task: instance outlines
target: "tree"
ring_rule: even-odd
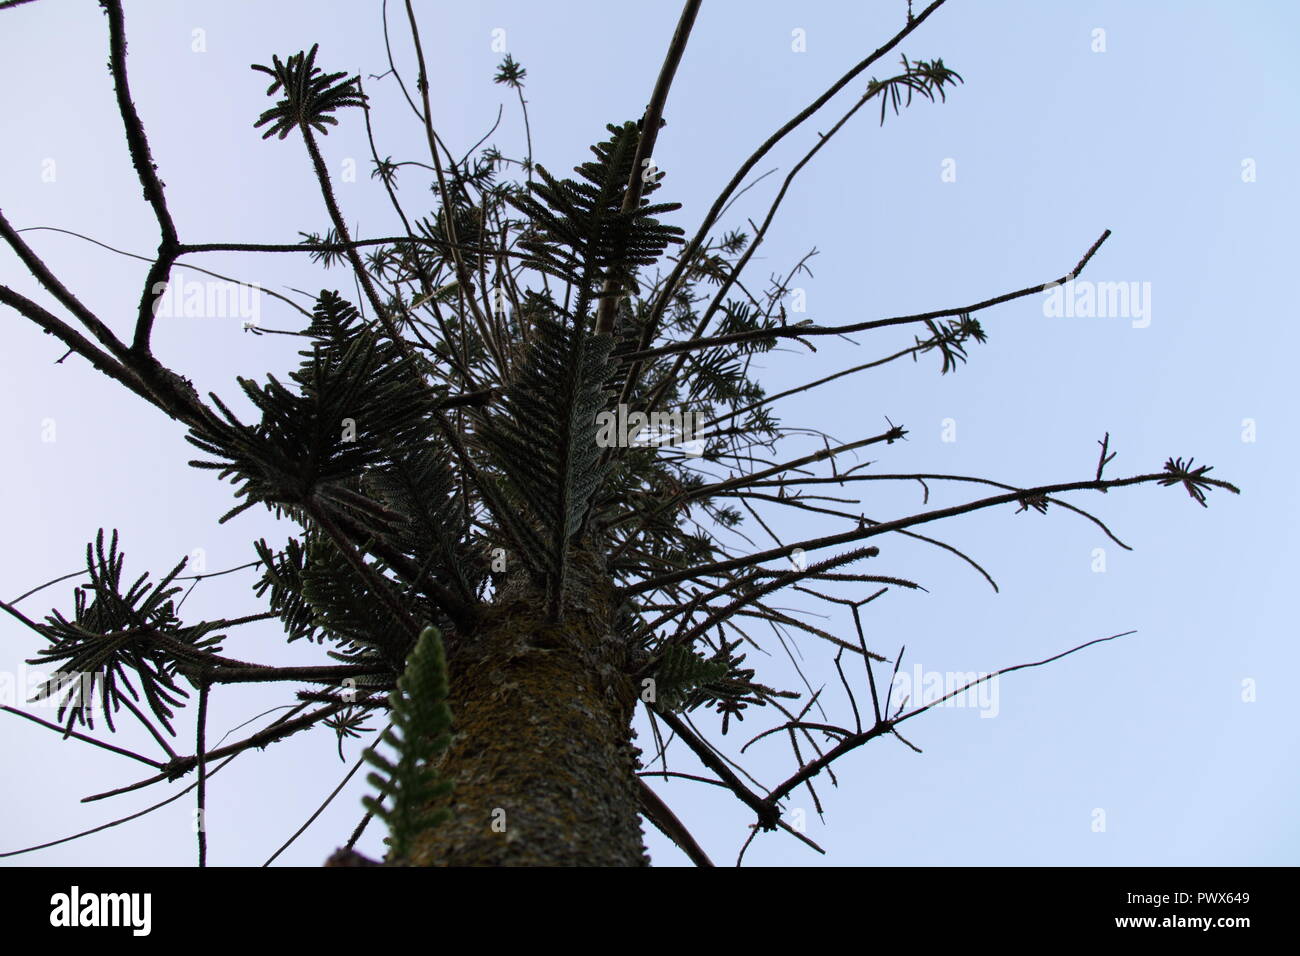
[[[261,504],[297,528],[280,549],[262,539],[254,549],[263,613],[184,624],[175,601],[184,561],[151,586],[143,577],[126,586],[116,532],[86,547],[88,584],[75,589],[73,611],[34,622],[11,604],[5,608],[49,643],[37,660],[59,667],[43,694],[64,696],[59,729],[88,741],[97,709],[110,729],[123,708],[152,732],[166,757],[129,754],[157,771],[141,785],[193,775],[201,813],[209,777],[237,754],[324,724],[343,740],[386,715],[391,726],[368,751],[376,794],[366,805],[390,827],[391,864],[643,864],[642,814],[701,864],[706,855],[646,781],[672,772],[659,759],[676,743],[743,804],[753,835],[778,828],[810,843],[781,813],[796,789],[811,793],[837,760],[935,706],[895,699],[885,673],[902,662],[867,645],[862,609],[893,589],[919,589],[915,580],[876,571],[882,537],[905,534],[956,553],[987,578],[977,562],[915,527],[1004,504],[1041,513],[1055,505],[1105,524],[1060,496],[1141,484],[1181,485],[1203,506],[1210,488],[1237,489],[1178,457],[1153,472],[1109,479],[1109,436],[1091,475],[1027,488],[945,474],[879,474],[842,463],[855,450],[903,441],[902,426],[795,456],[772,407],[785,398],[902,358],[936,355],[942,375],[956,370],[986,336],[977,314],[1080,275],[1109,232],[1060,278],[957,307],[846,324],[792,321],[783,303],[805,259],[760,292],[743,280],[795,176],[864,107],[883,124],[916,100],[942,101],[963,79],[940,60],[909,60],[900,47],[944,2],[933,2],[756,149],[717,197],[692,235],[666,221],[681,206],[649,199],[665,185],[652,160],[672,84],[700,5],[687,1],[643,116],[611,125],[572,179],[479,145],[458,158],[433,129],[420,30],[409,0],[404,17],[420,71],[413,85],[392,69],[423,125],[429,155],[417,163],[380,158],[362,77],[323,71],[314,47],[261,66],[273,103],[254,123],[266,136],[303,144],[332,226],[298,245],[183,243],[128,87],[124,15],[118,0],[101,0],[108,19],[110,70],[132,160],[161,231],[128,343],[79,301],[1,215],[0,234],[49,296],[85,330],[4,285],[0,300],[179,423],[204,457],[193,462],[233,481],[239,502],[221,521]],[[356,301],[323,289],[305,315],[303,359],[288,381],[237,379],[257,419],[248,423],[215,393],[207,400],[151,352],[152,325],[174,270],[191,256],[233,250],[309,255],[351,270]],[[372,137],[372,164],[403,227],[397,236],[355,239],[333,190],[321,139],[358,109]],[[838,723],[809,716],[822,699],[768,686],[745,660],[755,624],[830,644],[851,713]],[[770,394],[753,370],[754,355],[894,326],[916,328],[913,346],[806,385]],[[753,234],[717,228],[761,159],[844,90],[893,62],[793,166]],[[306,684],[291,712],[234,744],[207,746],[205,710],[212,687],[249,681]],[[714,710],[723,735],[758,707],[780,715],[759,737],[787,735],[796,761],[783,783],[757,789],[691,716]],[[969,483],[990,493],[882,522],[824,500],[818,485],[847,489],[873,482]],[[290,639],[329,644],[327,665],[277,668],[224,656],[219,632],[274,616]],[[842,518],[839,533],[759,547],[743,535],[779,508]],[[772,601],[789,590],[829,603],[854,630],[824,627]],[[410,166],[433,183],[436,207],[420,217],[398,198]],[[168,744],[177,710],[196,697],[195,754],[182,757]],[[638,706],[649,714],[654,752],[637,751],[631,723]],[[495,80],[522,97],[526,71],[507,55]],[[356,864],[355,833],[335,862]]]

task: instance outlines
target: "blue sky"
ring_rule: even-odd
[[[1280,3],[949,1],[900,47],[911,59],[940,57],[966,79],[943,104],[919,103],[882,127],[866,109],[797,178],[747,276],[758,288],[816,246],[803,287],[809,318],[828,325],[970,303],[1066,273],[1105,228],[1114,232],[1080,279],[1149,288],[1150,316],[1049,317],[1038,295],[980,313],[989,339],[956,374],[940,377],[935,355],[887,366],[782,403],[781,420],[849,440],[883,431],[886,418],[909,429],[907,442],[872,448],[867,472],[972,474],[1023,486],[1092,477],[1100,437],[1110,432],[1113,475],[1157,472],[1167,457],[1194,457],[1244,489],[1240,498],[1216,490],[1203,510],[1181,488],[1142,487],[1069,499],[1096,512],[1134,551],[1121,550],[1077,515],[994,509],[921,529],[970,553],[999,581],[999,594],[954,556],[914,541],[883,539],[874,571],[918,579],[929,593],[889,593],[863,613],[870,646],[928,674],[995,670],[1132,628],[1137,634],[999,681],[995,718],[975,707],[938,709],[908,724],[918,755],[894,739],[873,742],[837,765],[838,789],[821,780],[824,822],[803,790],[790,799],[825,858],[783,834],[760,836],[745,862],[774,865],[1047,864],[1296,864],[1300,856],[1294,813],[1300,782],[1289,676],[1300,671],[1294,621],[1297,441],[1291,356],[1299,344],[1287,285],[1297,247],[1296,7]],[[131,84],[183,240],[289,242],[328,223],[300,141],[263,141],[251,125],[266,106],[264,77],[247,68],[319,43],[322,67],[361,72],[374,102],[380,155],[422,157],[423,133],[386,71],[378,3],[126,2]],[[0,363],[9,547],[0,556],[0,596],[7,600],[77,566],[97,527],[120,528],[127,572],[160,574],[199,548],[209,571],[250,561],[250,541],[288,531],[257,511],[218,527],[230,487],[191,467],[182,428],[73,357],[23,318],[6,313]],[[494,29],[525,68],[535,157],[557,174],[584,160],[606,124],[640,117],[678,14],[675,4],[419,3],[437,129],[453,149],[468,149],[506,108],[492,143],[516,156],[524,139],[516,102],[492,80]],[[131,171],[106,69],[107,23],[90,0],[44,0],[0,13],[0,59],[11,93],[0,105],[0,208],[16,227],[62,227],[143,256],[157,247],[157,230]],[[802,4],[706,0],[675,83],[655,157],[687,233],[754,147],[903,24],[905,2]],[[78,799],[140,777],[130,762],[1,714],[6,786],[0,789],[0,852],[68,835],[164,799],[157,787],[86,805]],[[348,770],[323,731],[241,757],[212,782],[209,830],[213,865],[260,863],[303,822]],[[234,376],[283,371],[296,360],[291,338],[241,334],[237,318],[160,320],[155,350],[205,392],[234,395]],[[193,864],[194,850],[190,796],[137,821],[5,864]],[[126,335],[146,266],[62,233],[24,234],[82,300]],[[392,235],[394,219],[369,173],[361,113],[347,110],[322,146],[356,235]],[[773,391],[896,351],[913,341],[905,328],[768,354],[764,373]],[[679,780],[654,785],[719,863],[734,861],[750,819],[718,789]],[[220,254],[190,261],[273,289],[352,289],[349,277],[297,257]],[[757,166],[778,169],[735,204],[722,229],[762,217],[783,175],[865,88],[863,76]],[[360,816],[360,775],[279,862],[313,866],[344,840]],[[183,605],[190,620],[257,610],[248,571],[203,582]],[[285,647],[273,622],[232,632],[227,652],[268,662],[320,661],[311,648]],[[283,701],[284,693],[245,687],[214,696],[209,740]],[[836,719],[851,719],[825,647],[799,641],[800,667]],[[879,521],[921,508],[917,484],[868,483],[856,508]],[[16,674],[39,640],[11,618],[0,624],[0,671]],[[789,776],[791,755],[773,740],[750,748],[747,767],[766,785]],[[775,685],[800,687],[779,643],[749,657]],[[793,538],[843,529],[842,523],[773,514],[773,530]],[[46,302],[14,255],[1,250],[0,282]],[[71,581],[21,603],[29,617],[71,606]],[[291,329],[297,314],[264,297],[261,324]],[[956,503],[981,492],[935,481],[931,503]],[[646,837],[656,864],[685,859],[650,827]],[[776,719],[753,712],[725,741],[746,739]],[[397,6],[391,13],[399,65],[413,72]],[[818,623],[849,637],[852,619],[837,613]],[[400,182],[410,205],[424,183],[412,173]],[[149,748],[143,735],[122,731],[124,745]],[[184,717],[176,747],[193,749]],[[378,852],[374,827],[360,846]]]

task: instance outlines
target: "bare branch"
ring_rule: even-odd
[[[638,778],[638,786],[642,810],[646,817],[683,851],[697,866],[713,868],[714,864],[695,839],[667,805],[644,781]]]
[[[148,355],[158,286],[165,283],[179,251],[179,238],[165,199],[163,184],[158,176],[143,125],[131,97],[126,68],[126,40],[123,14],[120,0],[99,0],[108,18],[110,38],[110,66],[117,103],[124,125],[129,152],[146,199],[153,209],[162,234],[157,258],[148,272],[139,307],[132,351],[141,355]]]
[[[1079,274],[1102,244],[1112,233],[1107,228],[1071,272],[1057,279],[999,295],[965,306],[836,326],[791,326],[689,340],[623,354],[618,357],[625,362],[641,362],[661,356],[747,342],[767,338],[799,338],[829,335],[843,335],[880,328],[959,316],[980,311],[1016,299],[1043,292],[1069,281]]]
[[[1011,666],[994,672],[953,691],[934,701],[893,719],[883,719],[867,731],[847,737],[824,755],[806,765],[768,794],[764,801],[772,807],[806,780],[814,776],[834,761],[872,739],[894,731],[894,726],[935,706],[940,703],[985,681],[1016,670],[1041,666],[1055,661],[1097,644],[1109,641],[1135,633],[1133,630],[1090,641],[1043,660]]]

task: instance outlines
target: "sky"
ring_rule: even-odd
[[[1093,478],[1101,437],[1109,433],[1108,477],[1159,471],[1168,457],[1194,458],[1243,492],[1212,491],[1204,509],[1176,485],[1076,494],[1132,551],[1077,514],[994,508],[919,529],[969,553],[998,581],[998,591],[954,555],[917,541],[884,536],[872,572],[917,579],[926,591],[891,591],[862,612],[869,645],[924,682],[1042,659],[1099,636],[1136,633],[998,680],[995,694],[916,717],[898,739],[873,740],[817,781],[819,816],[806,789],[791,795],[785,818],[827,851],[823,856],[785,833],[758,835],[744,857],[746,865],[1293,865],[1299,862],[1297,736],[1286,684],[1300,668],[1291,595],[1296,577],[1298,438],[1291,356],[1299,344],[1286,276],[1294,272],[1298,153],[1297,7],[1282,2],[948,2],[900,46],[910,59],[939,57],[964,78],[943,103],[915,103],[897,118],[864,109],[795,180],[746,276],[759,289],[815,249],[796,285],[814,322],[837,324],[968,304],[1065,275],[1106,228],[1113,232],[1069,293],[1086,306],[1087,283],[1124,283],[1131,300],[1062,311],[1037,294],[977,314],[989,337],[954,374],[940,376],[938,356],[894,363],[782,402],[780,420],[848,442],[902,424],[908,440],[869,449],[867,473],[975,475],[1019,486]],[[364,76],[381,157],[421,159],[424,133],[389,75],[378,2],[125,2],[131,87],[184,242],[293,242],[328,223],[302,142],[260,139],[267,78],[248,68],[320,43],[319,65]],[[182,427],[65,351],[23,317],[2,309],[0,433],[8,450],[0,477],[9,547],[0,552],[0,599],[77,570],[98,528],[119,529],[127,576],[159,577],[187,555],[194,570],[218,571],[251,561],[253,540],[283,541],[290,528],[255,510],[218,527],[231,487],[193,467]],[[0,12],[0,62],[9,92],[0,103],[0,208],[48,264],[120,336],[128,336],[147,266],[55,228],[148,258],[159,233],[131,168],[107,70],[107,22],[91,0],[42,0]],[[505,49],[523,65],[535,158],[566,175],[610,123],[640,118],[679,13],[674,3],[573,3],[418,3],[438,134],[462,153],[502,118],[487,142],[519,156],[525,134],[514,92],[490,82]],[[667,219],[693,234],[713,198],[757,145],[904,24],[905,1],[804,4],[705,0],[677,75],[654,157],[665,176],[656,200],[684,203]],[[148,768],[0,712],[0,854],[59,839],[150,807],[179,789],[167,783],[84,804],[80,798],[138,781]],[[207,821],[211,865],[260,865],[303,824],[347,773],[361,746],[322,729],[240,757],[212,780]],[[200,390],[235,399],[235,377],[282,373],[297,362],[292,337],[244,333],[240,315],[160,318],[154,349]],[[193,794],[137,819],[0,865],[194,865]],[[392,235],[395,219],[370,171],[363,117],[352,109],[321,143],[354,235]],[[866,78],[895,72],[893,55],[859,78],[765,158],[719,229],[753,229],[789,170],[865,89]],[[734,863],[752,818],[726,791],[684,779],[651,782],[719,865]],[[912,345],[906,326],[764,355],[763,381],[774,392]],[[351,277],[298,256],[215,253],[187,261],[304,300],[289,290],[353,292]],[[771,685],[820,688],[828,720],[853,720],[825,645],[801,636],[791,644],[802,678],[772,634],[747,659]],[[365,786],[359,773],[274,865],[318,865],[355,827]],[[181,608],[187,621],[261,611],[245,570],[198,583]],[[275,620],[232,630],[225,652],[267,663],[323,662],[320,647],[286,646]],[[289,698],[286,690],[242,687],[212,696],[208,740],[219,738]],[[858,512],[881,521],[926,508],[918,482],[863,482]],[[0,688],[20,681],[42,640],[7,615],[0,622]],[[790,775],[793,757],[778,735],[748,749],[745,766],[768,786]],[[779,719],[768,708],[719,737],[712,713],[694,715],[730,753]],[[844,529],[844,522],[769,512],[775,533],[797,539]],[[21,601],[30,618],[72,608],[72,579]],[[0,283],[49,304],[16,256],[1,249]],[[983,497],[978,485],[930,481],[930,507]],[[264,295],[256,319],[264,328],[298,328],[299,313]],[[792,596],[787,605],[825,615],[818,625],[852,639],[849,614]],[[647,825],[647,846],[656,865],[687,865],[684,855]],[[398,69],[415,73],[399,4],[390,13]],[[179,716],[174,748],[192,753],[193,708]],[[156,753],[147,735],[123,725],[113,742]],[[417,169],[398,180],[408,207],[426,186]],[[372,825],[357,848],[379,856],[381,832]],[[788,456],[819,448],[820,439],[792,437]],[[698,769],[679,749],[669,768]]]

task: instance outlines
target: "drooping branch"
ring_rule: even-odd
[[[56,732],[66,739],[71,738],[76,739],[103,749],[147,764],[161,770],[165,765],[160,761],[108,743],[87,735],[41,719],[17,708],[7,705],[0,705],[0,710],[7,712],[31,721]]]
[[[713,863],[704,850],[663,800],[642,780],[638,780],[642,811],[651,822],[680,848],[698,867],[714,867]]]

